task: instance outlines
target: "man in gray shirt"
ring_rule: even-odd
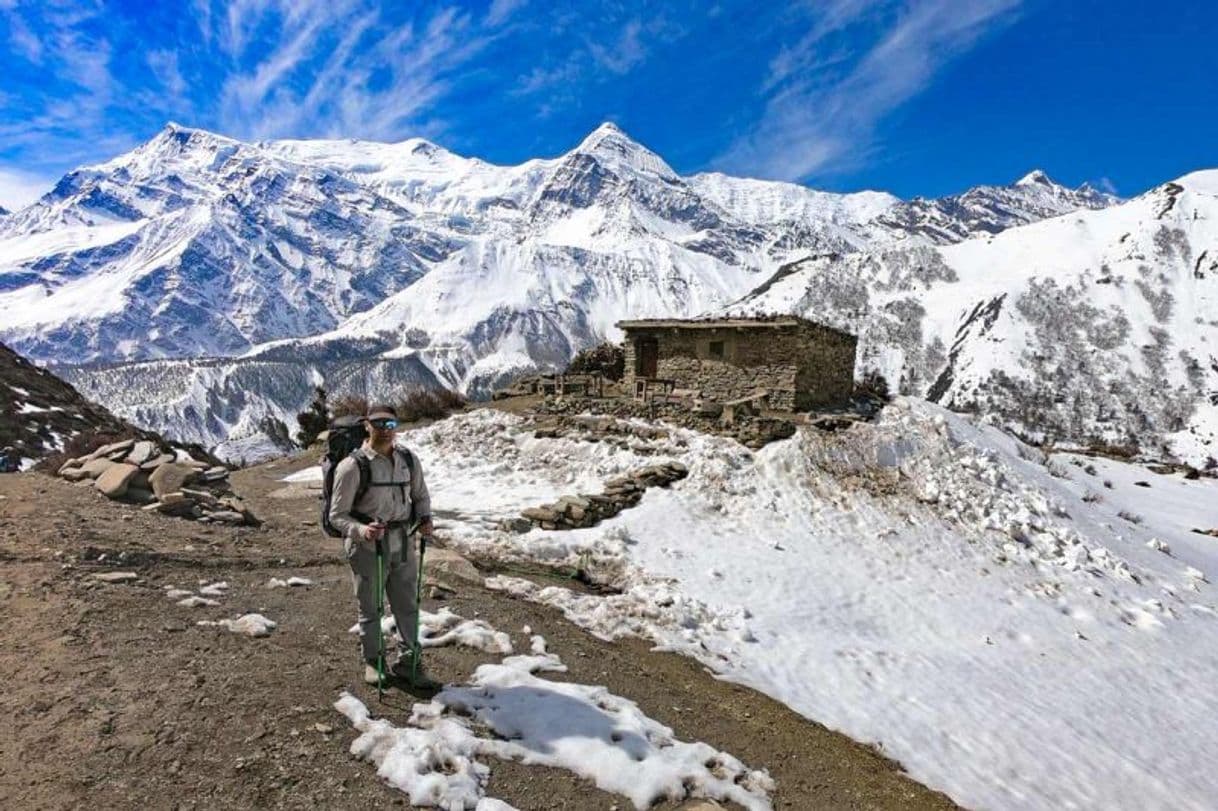
[[[402,653],[389,672],[419,688],[433,689],[440,686],[425,675],[420,665],[417,673],[412,673],[412,648],[416,641],[418,557],[410,530],[416,524],[418,533],[429,538],[433,531],[429,495],[417,457],[394,445],[398,426],[396,411],[389,405],[371,406],[365,421],[369,436],[363,446],[338,463],[335,472],[329,518],[332,525],[343,533],[345,553],[353,572],[354,588],[359,607],[359,622],[365,683],[377,684],[380,635],[376,626],[377,545],[379,541],[383,556],[384,586],[403,645]],[[360,461],[366,461],[369,475],[365,492],[360,495]]]

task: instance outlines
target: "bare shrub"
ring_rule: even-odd
[[[871,397],[884,402],[890,401],[891,397],[887,379],[876,370],[868,370],[860,380],[855,381],[853,388],[854,397]]]
[[[447,389],[415,387],[376,400],[392,404],[401,422],[408,423],[426,419],[439,420],[464,407],[468,401],[461,394]],[[332,400],[330,406],[330,418],[349,416],[362,416],[368,413],[370,402],[368,398],[352,395],[347,395]]]
[[[131,433],[121,433],[98,431],[85,431],[71,437],[66,441],[62,450],[48,455],[38,462],[34,469],[42,471],[57,471],[69,460],[88,455],[103,446],[133,438]]]
[[[406,422],[412,422],[424,419],[439,420],[464,407],[467,401],[463,396],[456,392],[446,389],[433,389],[415,388],[406,392],[397,402],[396,407],[399,419]]]
[[[347,416],[364,416],[368,413],[369,402],[366,398],[354,395],[345,395],[330,401],[329,414],[330,419]]]
[[[624,378],[625,351],[623,345],[606,342],[577,353],[566,369],[566,374],[601,374],[605,379],[613,381],[620,381]]]
[[[1117,513],[1118,517],[1134,524],[1140,524],[1143,520],[1142,516],[1128,512],[1128,511],[1123,510]]]
[[[1085,503],[1097,503],[1102,501],[1102,496],[1099,494],[1092,491],[1089,491],[1083,495],[1082,500]]]

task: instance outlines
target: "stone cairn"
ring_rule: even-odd
[[[688,468],[680,462],[670,461],[637,470],[608,480],[601,494],[565,495],[553,503],[523,510],[519,517],[506,520],[502,528],[516,532],[527,532],[535,526],[548,530],[580,528],[592,526],[638,504],[647,488],[654,487],[666,487],[688,475]]]
[[[129,439],[100,447],[91,454],[67,461],[58,471],[58,475],[70,481],[91,485],[109,499],[142,505],[144,510],[210,523],[234,525],[258,525],[258,519],[230,489],[227,468],[197,461],[187,457],[181,460],[172,448],[163,448],[154,441]]]

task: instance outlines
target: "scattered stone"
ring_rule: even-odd
[[[117,499],[122,497],[126,494],[129,482],[139,472],[139,468],[133,465],[122,463],[116,463],[107,468],[95,481],[95,487],[104,495],[112,499]]]
[[[93,579],[108,583],[121,583],[135,581],[138,577],[137,573],[126,571],[118,571],[114,572],[96,573],[92,575]]]

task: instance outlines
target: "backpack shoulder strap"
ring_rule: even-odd
[[[415,458],[411,451],[408,448],[400,447],[395,448],[395,452],[402,457],[411,477],[413,478],[415,471]]]
[[[353,501],[353,505],[357,503],[366,495],[371,483],[371,465],[369,460],[362,454],[357,451],[353,451],[350,455],[355,461],[359,475],[359,483]]]

